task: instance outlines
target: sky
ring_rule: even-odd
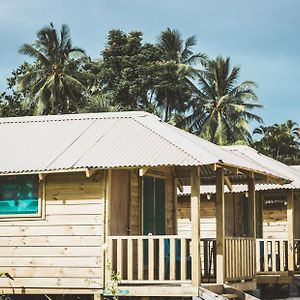
[[[107,34],[110,29],[120,29],[126,32],[136,30],[144,32],[144,40],[148,42],[155,42],[160,32],[168,27],[179,30],[185,38],[192,35],[197,36],[197,46],[194,51],[205,52],[209,57],[214,58],[218,55],[230,56],[232,65],[241,65],[241,75],[240,80],[254,80],[258,85],[257,93],[260,103],[264,105],[264,109],[256,112],[263,118],[265,125],[293,120],[300,124],[300,97],[299,93],[300,79],[300,0],[140,0],[0,0],[0,92],[6,89],[6,78],[10,76],[12,70],[16,68],[27,59],[24,55],[19,54],[18,50],[22,44],[34,42],[37,31],[52,22],[58,30],[62,24],[68,24],[71,30],[73,44],[86,50],[87,54],[93,58],[98,58],[105,45]]]

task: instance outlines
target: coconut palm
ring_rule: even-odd
[[[255,92],[256,84],[252,81],[245,81],[238,84],[238,79],[241,67],[237,66],[230,68],[230,58],[217,57],[215,60],[211,60],[204,64],[204,70],[200,72],[199,79],[199,88],[197,96],[192,100],[190,105],[191,113],[181,124],[187,126],[190,131],[209,140],[210,141],[222,145],[231,144],[252,139],[248,129],[248,122],[253,120],[261,123],[262,119],[251,111],[256,108],[260,108],[263,106],[255,102],[258,100]]]
[[[291,163],[298,164],[300,161],[300,129],[297,123],[289,120],[285,123],[279,124],[275,124],[271,126],[261,126],[258,128],[254,129],[253,134],[257,134],[261,136],[261,140],[253,142],[253,147],[262,153],[272,157],[277,160],[281,161],[285,163]]]
[[[29,104],[34,106],[35,114],[55,114],[73,112],[77,110],[82,93],[85,89],[82,80],[82,74],[78,71],[81,60],[85,53],[81,48],[73,47],[70,36],[70,31],[67,25],[62,25],[60,32],[58,33],[51,22],[50,26],[44,28],[37,33],[37,41],[33,44],[25,44],[19,49],[20,53],[28,55],[35,60],[33,66],[23,75],[18,78],[18,89],[21,91],[27,91]]]
[[[196,89],[194,85],[193,80],[197,77],[198,73],[197,65],[202,62],[205,62],[207,58],[205,54],[201,53],[194,53],[193,48],[196,44],[196,40],[195,36],[188,37],[185,41],[177,30],[172,30],[169,28],[161,32],[158,41],[158,47],[161,49],[163,61],[168,64],[167,69],[173,74],[166,74],[170,80],[164,84],[158,85],[156,90],[158,103],[160,107],[164,108],[165,121],[171,119],[173,113],[182,113],[186,110],[186,105],[192,93]]]

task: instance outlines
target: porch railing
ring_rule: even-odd
[[[257,273],[279,272],[288,271],[288,241],[283,239],[256,239],[256,267]]]
[[[174,235],[164,235],[156,236],[109,236],[107,241],[108,245],[107,260],[110,264],[110,270],[119,274],[120,284],[171,283],[191,283],[191,266],[192,262],[191,255],[191,238]],[[109,275],[107,275],[107,280],[109,280]]]
[[[225,237],[225,281],[238,281],[242,280],[253,279],[256,273],[255,266],[255,239],[250,237]]]

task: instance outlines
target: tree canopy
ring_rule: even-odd
[[[179,31],[169,28],[162,31],[155,42],[144,41],[143,32],[137,31],[126,33],[118,29],[109,30],[107,37],[107,41],[99,56],[94,59],[88,57],[83,49],[73,46],[69,27],[63,24],[59,31],[51,24],[38,31],[34,42],[25,44],[20,48],[20,54],[25,54],[28,60],[14,70],[7,80],[7,89],[0,94],[0,117],[40,114],[54,114],[132,110],[143,110],[157,115],[164,121],[218,144],[225,145],[240,143],[250,144],[261,152],[287,163],[299,163],[299,126],[291,120],[285,123],[265,126],[258,112],[263,107],[258,101],[256,93],[257,85],[253,80],[239,81],[241,66],[232,66],[230,57],[225,58],[220,56],[212,60],[207,54],[197,51],[197,42],[195,36],[183,37]],[[251,135],[248,124],[253,121],[260,125]],[[259,135],[261,140],[254,140]]]

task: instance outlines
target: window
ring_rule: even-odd
[[[0,216],[7,216],[18,215],[16,216],[25,215],[25,216],[32,215],[37,215],[39,212],[39,180],[37,175],[21,175],[17,176],[4,176],[0,177]]]

